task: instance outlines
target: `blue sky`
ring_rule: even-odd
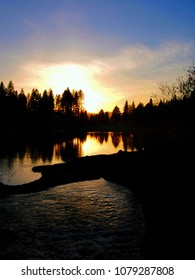
[[[192,64],[195,54],[195,19],[194,14],[195,2],[191,0],[167,0],[159,1],[147,0],[103,0],[36,0],[32,1],[16,0],[10,0],[4,1],[0,0],[0,60],[1,64],[0,71],[0,80],[7,84],[9,80],[13,81],[18,92],[22,87],[27,94],[35,87],[42,91],[51,87],[55,93],[62,93],[67,86],[76,89],[84,89],[86,107],[87,111],[110,110],[117,104],[123,108],[124,100],[147,103],[152,93],[156,91],[158,82],[174,82],[176,78],[184,72],[184,68]]]

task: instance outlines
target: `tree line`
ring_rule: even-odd
[[[185,76],[180,76],[175,83],[170,85],[160,83],[158,93],[153,95],[145,106],[141,101],[136,107],[134,101],[130,103],[126,99],[122,111],[117,104],[111,112],[106,112],[102,109],[96,114],[88,114],[84,107],[84,94],[82,90],[71,90],[67,87],[62,94],[54,95],[52,89],[46,90],[41,94],[38,89],[32,89],[31,93],[25,94],[23,89],[19,92],[16,90],[12,81],[10,81],[6,87],[2,81],[0,84],[0,110],[1,122],[3,117],[13,119],[13,116],[21,115],[25,113],[43,113],[48,112],[57,113],[69,120],[72,119],[82,120],[82,123],[93,124],[91,125],[102,124],[107,124],[119,122],[137,121],[140,122],[153,122],[165,117],[179,117],[181,118],[188,117],[193,119],[195,110],[195,66],[193,65],[187,69]]]
[[[141,101],[136,107],[134,101],[130,105],[127,99],[125,102],[122,111],[118,105],[116,105],[111,113],[105,112],[102,108],[99,113],[91,115],[90,120],[91,118],[92,123],[124,122],[132,121],[141,122],[145,124],[148,123],[160,122],[158,121],[165,118],[168,119],[168,118],[183,119],[188,118],[189,120],[193,120],[195,116],[195,66],[194,64],[187,69],[185,75],[177,78],[176,82],[170,85],[161,83],[158,84],[158,93],[151,95],[149,102],[144,105]]]
[[[1,114],[8,114],[19,113],[27,111],[32,112],[37,112],[56,111],[64,113],[65,115],[69,115],[79,117],[81,113],[85,111],[83,104],[84,104],[84,94],[81,89],[77,91],[75,90],[69,91],[71,90],[67,87],[61,95],[59,94],[54,96],[52,89],[44,90],[42,94],[37,88],[33,88],[31,92],[26,95],[25,94],[23,89],[19,92],[16,90],[12,81],[9,81],[7,88],[2,81],[0,84],[0,110]]]

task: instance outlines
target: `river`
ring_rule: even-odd
[[[47,165],[65,162],[68,160],[76,157],[87,156],[98,154],[109,154],[118,152],[120,150],[131,151],[135,151],[138,149],[134,142],[134,137],[132,133],[108,132],[90,132],[78,137],[61,139],[57,141],[55,141],[48,139],[33,139],[33,141],[24,142],[20,141],[14,141],[13,138],[11,142],[0,144],[0,182],[10,185],[16,185],[26,183],[38,179],[40,175],[32,172],[32,167],[39,165]]]
[[[141,206],[129,188],[101,179],[97,180],[81,182],[58,186],[42,192],[26,195],[15,195],[0,199],[0,209],[1,213],[0,220],[1,227],[0,232],[0,259],[7,259],[144,259],[143,244],[145,233],[145,224]],[[126,135],[119,133],[89,133],[83,138],[75,138],[55,143],[21,143],[17,146],[12,146],[9,150],[1,149],[0,162],[1,166],[0,181],[9,184],[19,184],[36,179],[37,174],[32,173],[31,167],[37,165],[60,163],[74,157],[96,154],[108,154],[122,150],[135,151],[132,134]]]

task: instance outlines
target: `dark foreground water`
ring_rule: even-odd
[[[18,195],[0,199],[0,222],[1,226],[0,233],[0,258],[3,259],[140,259],[144,258],[142,247],[145,231],[144,221],[141,207],[130,190],[122,186],[106,181],[103,178],[98,180],[75,183],[59,186],[43,192],[25,195]]]

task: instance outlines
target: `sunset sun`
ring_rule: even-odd
[[[44,86],[52,89],[55,94],[62,94],[64,90],[68,87],[72,90],[79,90],[81,89],[84,93],[84,105],[85,109],[89,112],[96,112],[101,104],[104,100],[103,95],[100,93],[98,91],[93,80],[92,74],[88,68],[81,65],[73,64],[67,64],[63,65],[57,65],[46,67],[42,70],[42,74],[44,77]]]
[[[67,64],[63,65],[56,65],[48,67],[45,69],[46,83],[57,93],[62,93],[66,87],[77,90],[79,89],[88,88],[89,84],[88,86],[89,75],[84,67],[80,66],[81,65],[70,64]]]

